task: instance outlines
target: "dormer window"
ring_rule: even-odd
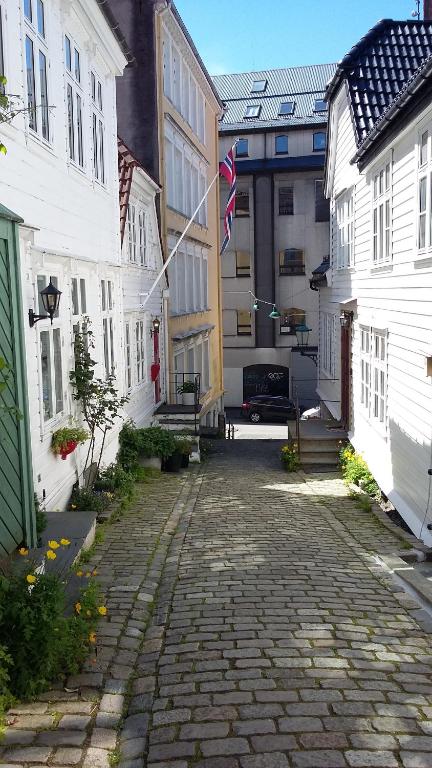
[[[295,104],[296,103],[292,101],[288,101],[286,102],[281,102],[279,110],[279,115],[292,115],[294,112]]]
[[[326,101],[322,99],[315,99],[314,106],[314,112],[325,112],[328,110],[328,106]]]
[[[261,80],[257,80],[253,81],[252,87],[251,89],[251,93],[262,92],[266,91],[267,85],[267,81],[268,80],[265,79]]]
[[[244,118],[258,118],[261,110],[261,105],[250,105],[246,107],[246,112],[245,110]]]

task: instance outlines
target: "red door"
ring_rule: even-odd
[[[349,429],[350,421],[351,380],[351,323],[347,323],[347,327],[341,327],[341,420],[345,428]]]
[[[153,356],[155,369],[154,387],[155,401],[157,404],[160,400],[161,393],[160,380],[160,363],[159,340],[159,330],[154,330],[153,335]]]

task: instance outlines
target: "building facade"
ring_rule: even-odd
[[[142,30],[142,36],[133,48],[137,64],[128,70],[118,84],[119,132],[138,160],[156,179],[162,187],[159,209],[162,245],[165,260],[173,249],[218,170],[217,120],[221,113],[221,105],[211,80],[173,3],[148,1],[138,4],[131,0],[118,7],[119,19],[126,34],[130,31],[132,40],[137,40],[136,30]],[[168,270],[170,306],[167,339],[169,367],[167,398],[171,411],[182,404],[177,390],[184,380],[200,381],[199,406],[200,428],[216,427],[223,407],[218,193],[217,184],[213,184],[207,199],[197,213]]]
[[[326,85],[336,69],[333,64],[218,76],[213,79],[224,106],[224,115],[219,125],[219,156],[221,161],[234,142],[237,177],[236,204],[230,243],[222,258],[224,373],[226,405],[236,406],[253,394],[298,395],[301,403],[310,407],[316,403],[316,366],[312,358],[301,355],[296,338],[296,326],[311,327],[309,342],[315,352],[318,339],[318,297],[309,291],[309,272],[329,253],[328,204],[323,195],[323,177],[327,124],[327,105],[323,100]],[[227,185],[222,182],[220,210],[223,215],[228,191]],[[269,317],[273,303],[282,317],[275,319]],[[266,303],[258,303],[259,311],[253,311],[254,296]]]
[[[18,261],[22,286],[32,462],[35,492],[47,508],[61,507],[67,502],[72,486],[82,474],[85,446],[63,461],[51,451],[52,432],[69,423],[70,418],[82,419],[74,399],[68,375],[74,365],[73,336],[84,322],[90,322],[95,342],[94,356],[98,363],[97,375],[103,377],[106,371],[117,374],[120,390],[123,385],[123,350],[121,346],[121,321],[118,316],[122,301],[120,270],[120,256],[115,78],[121,75],[130,55],[124,43],[119,41],[114,20],[103,12],[97,0],[84,0],[78,4],[64,4],[59,1],[28,0],[12,3],[0,1],[2,71],[7,79],[6,90],[22,110],[9,125],[2,124],[2,139],[8,151],[1,161],[1,202],[20,217]],[[28,309],[45,316],[40,292],[51,281],[61,292],[60,306],[52,321],[43,318],[30,328]],[[114,459],[117,448],[116,429],[109,433],[106,453],[107,461]]]
[[[432,415],[430,405],[432,394],[432,284],[430,218],[430,171],[432,159],[432,113],[430,98],[432,83],[432,21],[384,21],[372,28],[341,62],[328,90],[329,108],[329,143],[326,170],[326,191],[331,203],[331,258],[322,273],[313,278],[320,295],[319,395],[326,410],[347,426],[351,443],[363,455],[379,486],[417,536],[432,545],[431,475]],[[411,57],[403,56],[408,47],[415,54]],[[370,65],[384,51],[377,67]],[[358,96],[361,82],[362,99]]]

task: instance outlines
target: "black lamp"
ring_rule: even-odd
[[[150,333],[153,338],[153,335],[159,333],[161,322],[159,318],[155,317],[152,322],[152,328]]]
[[[44,309],[47,314],[43,315],[36,315],[31,308],[29,311],[29,324],[31,328],[40,320],[50,318],[52,324],[54,316],[57,311],[59,306],[60,298],[62,292],[55,287],[50,280],[48,286],[42,290],[40,292]]]
[[[304,324],[299,324],[295,326],[295,331],[297,339],[297,343],[299,347],[304,347],[308,346],[309,333],[312,329]]]

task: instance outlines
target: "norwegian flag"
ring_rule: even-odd
[[[221,256],[228,245],[231,235],[231,231],[234,208],[235,204],[236,184],[236,172],[233,153],[233,148],[231,148],[227,154],[223,162],[220,163],[219,169],[220,175],[224,176],[228,183],[230,188],[224,218],[224,223],[225,237],[222,244],[221,251]]]

